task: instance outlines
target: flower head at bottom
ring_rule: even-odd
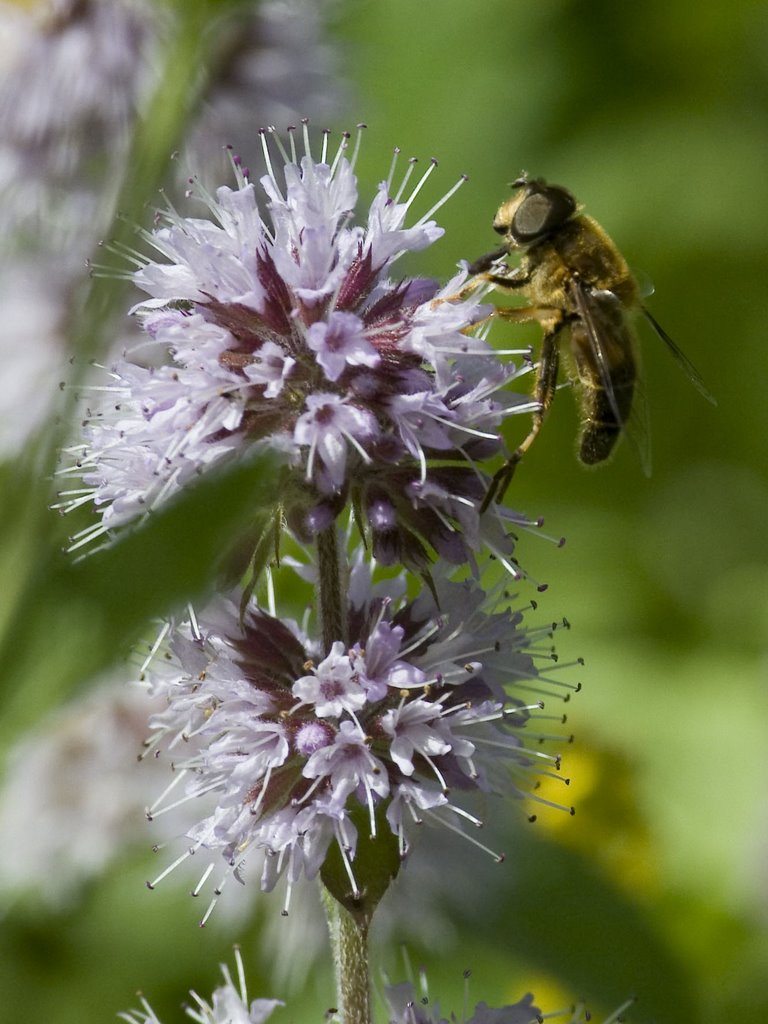
[[[366,879],[356,877],[355,860],[362,827],[367,841],[385,831],[401,859],[410,851],[413,828],[425,819],[460,833],[485,850],[472,833],[482,822],[453,795],[481,791],[522,796],[541,771],[558,768],[558,755],[524,747],[525,725],[543,706],[514,696],[514,685],[536,688],[534,657],[540,638],[552,632],[523,628],[520,613],[489,610],[489,599],[474,583],[442,581],[412,600],[390,597],[352,580],[348,613],[351,642],[336,641],[325,655],[293,622],[279,620],[252,603],[241,618],[233,604],[223,601],[172,635],[168,658],[148,670],[152,692],[164,695],[169,707],[153,719],[153,750],[165,745],[174,755],[174,791],[186,784],[184,800],[207,810],[185,833],[192,844],[180,860],[202,848],[223,853],[230,874],[242,879],[254,854],[262,853],[261,888],[270,891],[282,875],[288,880],[287,909],[293,882],[318,874],[334,842],[341,857],[353,896],[364,888]],[[156,816],[170,803],[167,793],[149,812]]]

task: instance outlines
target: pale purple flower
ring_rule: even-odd
[[[452,411],[440,397],[428,392],[420,392],[412,394],[392,395],[388,402],[388,409],[397,423],[400,436],[408,452],[416,458],[422,457],[424,448],[434,448],[439,450],[450,449],[453,444],[450,434],[450,428],[454,425],[455,417]]]
[[[0,302],[5,322],[0,351],[7,378],[14,381],[0,400],[0,459],[28,450],[27,440],[62,401],[58,385],[71,376],[72,337],[90,261],[99,240],[109,238],[116,197],[124,180],[133,130],[155,89],[169,39],[178,33],[177,17],[187,18],[187,10],[145,0],[42,0],[34,5],[0,2],[0,237]],[[176,160],[179,182],[173,202],[182,205],[189,165],[213,171],[219,180],[230,168],[224,146],[234,143],[247,162],[257,142],[253,122],[292,121],[308,111],[326,120],[343,94],[334,48],[325,33],[332,0],[265,0],[238,10],[236,28],[211,7],[211,24],[206,31],[208,79],[197,119],[188,126],[187,158]],[[122,514],[111,516],[110,527],[141,513],[167,491],[163,488],[122,503]],[[277,395],[291,365],[286,357],[276,366],[262,355],[264,377],[254,382],[270,384],[269,395]],[[135,492],[146,486],[146,473],[137,481],[127,478],[121,482]],[[123,338],[120,348],[134,349],[126,329],[113,327]]]
[[[388,1009],[388,1019],[391,1024],[452,1024],[456,1018],[452,1013],[448,1018],[442,1016],[439,1003],[430,1000],[427,993],[426,977],[422,973],[420,994],[412,982],[385,985],[384,996]],[[533,995],[529,992],[516,1003],[497,1008],[492,1008],[482,1001],[475,1006],[472,1016],[466,1017],[466,1007],[461,1017],[464,1024],[533,1024],[544,1019],[541,1012],[535,1004]]]
[[[388,710],[381,718],[381,727],[392,739],[390,750],[392,759],[404,775],[413,776],[415,769],[413,761],[414,754],[419,754],[426,760],[449,753],[453,749],[458,756],[471,756],[475,749],[467,742],[454,740],[447,725],[442,722],[442,709],[432,701],[417,699],[408,704],[402,703],[396,708]]]
[[[534,656],[540,639],[551,637],[551,627],[541,631],[522,629],[520,613],[488,610],[489,598],[472,583],[450,583],[437,571],[433,580],[440,606],[429,589],[407,601],[397,580],[373,584],[370,564],[358,558],[353,567],[348,610],[351,645],[336,640],[325,657],[296,624],[275,618],[251,603],[241,619],[236,605],[221,600],[192,624],[180,626],[170,635],[169,655],[147,669],[151,692],[165,695],[169,708],[154,718],[150,750],[172,749],[176,773],[171,806],[204,798],[202,816],[185,831],[191,844],[180,860],[202,848],[224,854],[225,874],[246,879],[250,865],[261,871],[261,889],[270,890],[283,875],[288,883],[286,908],[293,884],[302,876],[313,877],[321,867],[331,844],[335,842],[353,880],[357,830],[352,813],[357,806],[367,809],[368,828],[373,836],[385,819],[405,857],[414,824],[426,818],[460,832],[462,822],[479,825],[478,819],[452,799],[453,791],[524,792],[536,775],[535,762],[556,769],[559,759],[538,749],[535,758],[525,749],[521,729],[542,703],[514,697],[514,686],[537,690]],[[149,811],[156,818],[169,804],[170,790]]]
[[[18,34],[15,60],[10,61],[0,82],[0,123],[4,124],[0,145],[0,227],[5,238],[17,234],[22,242],[40,246],[38,234],[43,226],[47,245],[57,248],[66,241],[75,251],[63,256],[71,270],[86,258],[99,230],[105,229],[130,136],[130,125],[141,103],[142,93],[151,78],[152,25],[151,5],[142,0],[58,0],[49,4],[41,19],[2,6],[3,31]]]
[[[297,481],[285,497],[285,518],[302,542],[351,502],[367,519],[375,555],[422,570],[436,552],[461,563],[479,543],[479,510],[487,484],[478,462],[501,452],[500,423],[523,402],[501,391],[520,371],[497,361],[487,343],[470,332],[486,313],[477,291],[457,298],[468,275],[462,270],[444,289],[425,279],[392,281],[393,263],[401,254],[421,250],[443,234],[431,216],[447,195],[410,228],[404,222],[434,168],[432,164],[408,196],[388,181],[380,184],[364,224],[355,224],[358,188],[346,133],[335,154],[329,154],[327,133],[317,159],[305,125],[302,157],[291,134],[289,155],[273,132],[261,132],[265,172],[256,184],[235,160],[236,188],[222,187],[212,196],[194,181],[191,190],[210,217],[182,217],[170,209],[144,241],[157,252],[135,271],[134,281],[149,297],[133,309],[147,337],[110,364],[111,382],[88,407],[83,441],[70,449],[72,463],[61,474],[78,482],[61,497],[64,511],[92,502],[101,520],[73,540],[76,548],[152,510],[211,465],[261,449],[272,449]],[[428,508],[418,489],[434,483]],[[390,524],[381,532],[381,512],[388,501]]]
[[[313,478],[316,457],[321,461],[335,489],[340,488],[344,481],[349,445],[353,446],[366,460],[370,461],[362,443],[374,440],[380,432],[376,419],[369,411],[350,404],[343,398],[330,392],[306,396],[306,411],[297,420],[293,435],[297,444],[307,446],[307,479]]]
[[[329,786],[331,802],[338,805],[346,803],[348,797],[361,786],[370,805],[373,801],[372,793],[382,797],[388,797],[390,787],[384,764],[369,750],[370,740],[353,720],[344,720],[339,723],[338,730],[331,743],[313,753],[302,770],[305,777],[312,779],[323,778]]]
[[[530,992],[514,1003],[499,1007],[489,1006],[484,1000],[477,1003],[471,1016],[467,1016],[468,1009],[465,989],[465,1005],[461,1018],[463,1024],[535,1024],[551,1018],[561,1020],[563,1024],[588,1024],[596,1020],[582,1001],[567,1008],[544,1013],[534,1002],[534,995]],[[423,969],[419,973],[419,990],[412,981],[384,985],[384,998],[388,1008],[388,1024],[455,1024],[457,1017],[452,1013],[447,1017],[442,1016],[439,1002],[430,999],[426,975]],[[635,999],[629,999],[602,1020],[601,1024],[618,1024],[627,1019],[622,1015],[633,1003]]]
[[[15,4],[0,4],[4,34],[0,86],[0,194],[3,198],[0,222],[5,237],[12,226],[33,241],[42,224],[49,243],[51,234],[67,240],[70,251],[60,254],[78,269],[108,222],[134,122],[157,82],[161,51],[173,26],[173,12],[146,0],[47,0],[28,13]],[[331,114],[341,95],[333,48],[324,36],[330,0],[265,0],[252,12],[240,13],[236,49],[227,33],[220,42],[228,48],[225,61],[215,51],[216,33],[211,31],[213,77],[188,147],[197,167],[203,159],[224,172],[223,146],[234,143],[247,161],[251,156],[254,120],[291,122],[309,109],[317,116]]]
[[[314,669],[312,675],[303,676],[294,683],[292,691],[302,704],[314,706],[314,713],[320,718],[332,716],[339,718],[344,711],[350,712],[359,711],[366,703],[367,695],[360,683],[358,674],[342,643],[338,641],[333,644],[330,654]]]
[[[257,999],[249,1003],[243,962],[240,950],[235,947],[235,960],[237,977],[234,981],[227,965],[221,964],[224,984],[215,989],[210,1002],[202,998],[195,990],[190,991],[191,1002],[184,1007],[186,1016],[198,1024],[264,1024],[276,1007],[285,1005],[281,1000]],[[142,995],[140,1008],[117,1015],[128,1024],[162,1024],[150,1005]]]
[[[403,643],[405,632],[401,626],[393,626],[388,622],[382,621],[377,624],[369,635],[364,652],[354,649],[355,660],[360,662],[360,681],[370,701],[376,701],[384,698],[391,689],[412,689],[423,686],[426,681],[426,674],[410,662],[398,658]]]
[[[28,451],[28,440],[61,403],[59,385],[70,370],[66,329],[72,319],[73,297],[81,294],[86,259],[109,223],[130,136],[130,124],[140,102],[151,46],[147,22],[150,6],[142,0],[57,0],[25,12],[19,4],[0,3],[0,236],[0,307],[4,312],[0,354],[7,384],[0,399],[0,460]]]
[[[319,322],[311,325],[307,332],[307,344],[310,349],[317,353],[318,361],[330,381],[337,381],[347,366],[378,366],[381,360],[381,356],[374,346],[365,338],[363,321],[353,313],[335,312],[330,315],[327,322]]]
[[[432,222],[420,223],[410,228],[405,228],[404,223],[411,202],[400,203],[393,201],[386,183],[382,183],[371,206],[368,219],[368,226],[371,238],[370,259],[373,269],[379,269],[405,251],[418,251],[426,248],[442,235],[442,230]]]
[[[262,347],[256,359],[242,369],[249,381],[257,385],[265,385],[264,394],[266,398],[276,398],[281,392],[293,368],[296,364],[296,360],[286,355],[281,347],[267,340]]]

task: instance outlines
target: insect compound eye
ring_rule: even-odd
[[[557,186],[539,186],[532,183],[529,194],[522,201],[516,211],[511,226],[511,232],[518,243],[530,243],[540,240],[562,225],[576,210],[575,198],[566,190]]]

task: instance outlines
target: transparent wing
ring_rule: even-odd
[[[585,330],[601,382],[618,423],[623,423],[623,418],[614,392],[612,370],[613,359],[606,349],[611,335],[624,317],[618,301],[611,292],[597,292],[587,286],[579,279],[574,279],[572,283],[572,292],[579,318]],[[610,299],[617,306],[615,311],[609,310]],[[614,312],[614,315],[607,316],[609,312]]]
[[[658,336],[664,341],[673,357],[694,386],[707,401],[716,406],[717,400],[708,389],[699,373],[691,362],[679,347],[666,332],[647,308],[642,307],[642,312],[651,325]]]
[[[645,475],[650,475],[651,463],[650,420],[645,392],[639,380],[639,365],[636,342],[628,321],[625,308],[617,297],[610,291],[593,289],[577,279],[572,284],[572,294],[579,321],[588,340],[594,366],[616,422],[626,433],[637,452]],[[632,397],[630,411],[626,407],[627,403],[617,398],[617,389],[622,390],[630,386],[631,381]]]
[[[651,429],[649,405],[643,380],[639,377],[636,383],[631,412],[625,427],[628,439],[638,455],[643,473],[646,477],[650,477],[652,473],[652,456]]]

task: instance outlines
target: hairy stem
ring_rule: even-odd
[[[328,922],[335,972],[338,1018],[341,1024],[371,1024],[370,972],[368,953],[368,923],[354,919],[325,888],[321,887],[322,896]]]
[[[347,609],[346,594],[347,576],[346,567],[342,567],[336,527],[334,523],[317,536],[319,607],[324,650],[327,654],[335,640],[348,644],[347,627]]]
[[[323,885],[321,889],[329,928],[335,972],[338,1017],[341,1024],[371,1024],[370,982],[367,939],[368,933],[368,920],[356,920]],[[335,523],[317,536],[319,609],[324,650],[328,652],[336,640],[348,645],[347,600],[348,571],[339,547],[337,530]]]

